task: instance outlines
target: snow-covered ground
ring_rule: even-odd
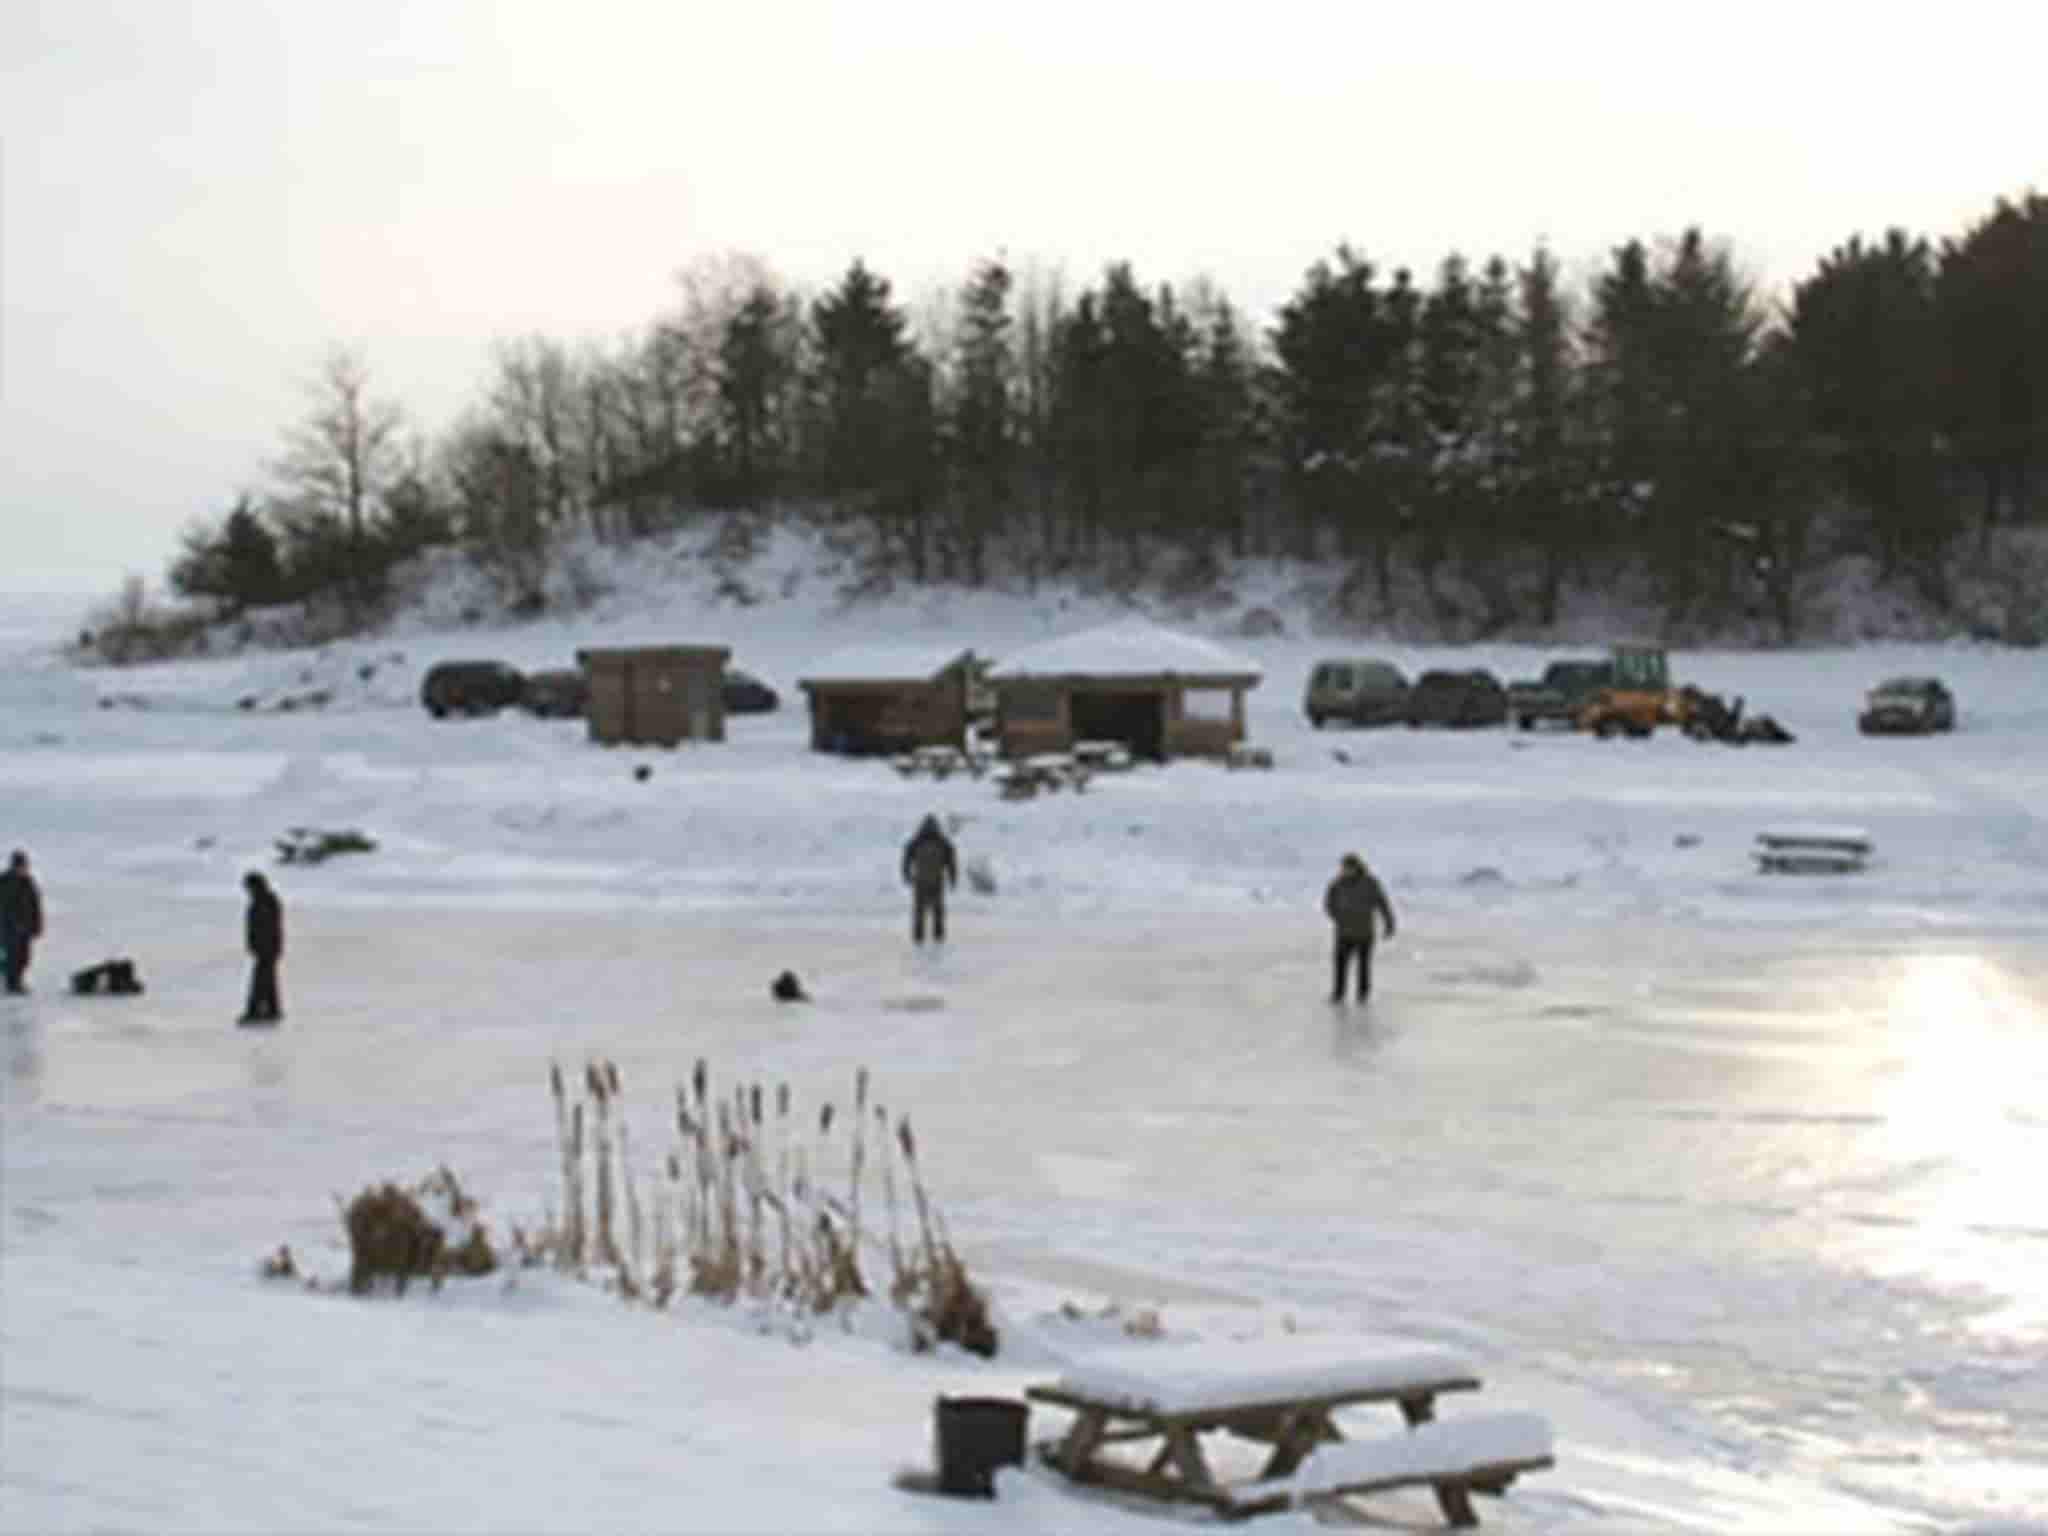
[[[849,612],[792,566],[750,607],[636,586],[587,619],[498,630],[403,629],[373,642],[122,672],[72,670],[49,653],[79,622],[51,605],[0,611],[0,844],[33,851],[50,919],[28,997],[0,1004],[8,1063],[0,1231],[0,1529],[1139,1530],[1192,1519],[1008,1473],[992,1506],[897,1490],[897,1469],[927,1463],[935,1394],[1011,1394],[1157,1314],[1159,1344],[1314,1332],[1396,1334],[1479,1362],[1482,1406],[1546,1416],[1559,1458],[1481,1516],[1510,1530],[1926,1530],[2048,1518],[2048,776],[2048,660],[1966,647],[1675,656],[1677,673],[1777,716],[1798,743],[1745,749],[1506,732],[1311,731],[1299,710],[1309,663],[1343,652],[1533,673],[1541,653],[1236,636],[1228,612],[1183,624],[1263,666],[1250,717],[1271,773],[1179,762],[1018,804],[967,778],[936,784],[808,753],[797,677],[843,643],[953,640],[990,656],[1114,616],[1100,603],[941,595]],[[347,1268],[333,1197],[449,1163],[503,1228],[537,1225],[557,1196],[547,1063],[618,1062],[638,1157],[659,1159],[672,1092],[701,1054],[727,1080],[790,1081],[803,1103],[846,1095],[858,1067],[915,1123],[934,1192],[1003,1329],[999,1358],[909,1353],[868,1323],[792,1341],[747,1310],[682,1303],[661,1314],[540,1270],[366,1302],[260,1279],[257,1262],[283,1242],[324,1279]],[[781,712],[732,720],[730,742],[667,752],[595,749],[573,721],[430,722],[414,697],[424,667],[451,654],[561,665],[578,644],[714,640],[784,692]],[[1386,879],[1401,918],[1369,1009],[1329,1009],[1321,887],[1351,848]],[[993,895],[960,889],[946,951],[913,951],[896,858],[927,810],[995,874]],[[229,1028],[242,996],[239,873],[269,866],[289,909],[285,1029],[266,1039]],[[1908,670],[1945,675],[1963,708],[1953,737],[1866,741],[1852,726],[1862,689]],[[1848,878],[1757,875],[1749,841],[1773,822],[1855,823],[1875,839],[1873,867]],[[293,826],[362,829],[379,847],[312,868],[274,865],[272,841]],[[65,996],[71,969],[131,954],[150,990],[129,1001]],[[778,1009],[765,984],[789,966],[819,1000]],[[1382,1518],[1431,1524],[1426,1494],[1372,1500]]]

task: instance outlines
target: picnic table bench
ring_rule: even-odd
[[[1802,824],[1771,827],[1757,834],[1755,854],[1761,873],[1855,873],[1863,870],[1875,846],[1867,832],[1858,827]]]
[[[997,772],[996,781],[1003,797],[1007,799],[1027,799],[1042,790],[1051,792],[1070,785],[1077,793],[1084,791],[1091,776],[1090,769],[1069,754],[1041,753],[1018,761]]]
[[[1092,772],[1114,772],[1126,770],[1133,766],[1133,758],[1130,748],[1122,742],[1111,740],[1080,740],[1073,743],[1070,753],[1074,762]]]
[[[961,749],[950,745],[929,745],[916,748],[895,758],[892,763],[900,775],[907,778],[923,775],[942,781],[955,772],[965,772],[978,779],[988,768],[988,755],[977,751]]]
[[[1481,1382],[1467,1361],[1443,1349],[1375,1336],[1300,1336],[1240,1343],[1128,1347],[1102,1351],[1070,1364],[1055,1383],[1026,1387],[1027,1399],[1069,1409],[1075,1416],[1063,1436],[1038,1448],[1047,1462],[1071,1479],[1167,1499],[1200,1502],[1231,1518],[1399,1487],[1430,1485],[1449,1524],[1476,1525],[1471,1493],[1500,1494],[1521,1473],[1553,1465],[1549,1425],[1530,1414],[1487,1414],[1438,1423],[1434,1400],[1444,1393],[1478,1390]],[[1213,1470],[1201,1437],[1219,1431],[1270,1447],[1254,1477],[1226,1482]],[[1373,1403],[1396,1404],[1407,1428],[1383,1438],[1347,1442],[1334,1417],[1337,1409]],[[1143,1464],[1100,1454],[1125,1442],[1151,1451]]]

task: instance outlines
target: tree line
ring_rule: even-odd
[[[1548,252],[1474,262],[1453,253],[1423,278],[1345,245],[1312,266],[1263,330],[1213,285],[1146,284],[1124,263],[1077,292],[991,258],[915,323],[885,277],[856,260],[828,290],[806,298],[758,262],[732,257],[685,272],[676,304],[632,337],[607,347],[532,337],[500,344],[480,398],[434,441],[415,433],[354,354],[334,353],[259,491],[186,533],[172,585],[232,609],[288,600],[328,601],[356,620],[374,615],[395,566],[430,545],[459,544],[495,575],[513,604],[539,608],[564,541],[640,539],[712,513],[799,508],[845,536],[877,577],[983,585],[1061,574],[1203,585],[1236,559],[1272,556],[1334,562],[1355,612],[1387,607],[1405,583],[1450,631],[1477,636],[1558,622],[1573,590],[1630,588],[1677,634],[1762,618],[1790,640],[1818,566],[1852,552],[1940,607],[1956,550],[2040,517],[2048,468],[2048,199],[2029,192],[1939,242],[1899,231],[1846,241],[1774,305],[1701,230],[1620,244],[1576,291]]]

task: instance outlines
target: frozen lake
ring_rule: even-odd
[[[792,1081],[808,1101],[845,1093],[858,1064],[874,1068],[878,1098],[912,1112],[963,1248],[984,1273],[1153,1304],[1262,1304],[1462,1342],[1526,1400],[1553,1382],[1643,1405],[1729,1455],[1907,1508],[1970,1510],[1985,1493],[2048,1502],[2048,1400],[2035,1390],[2048,1328],[2048,1228],[2037,1186],[2048,1144],[2048,969],[2038,944],[2007,939],[1703,931],[1650,920],[1622,933],[1417,914],[1381,957],[1381,993],[1365,1010],[1324,1004],[1321,934],[1301,920],[1019,924],[963,905],[947,953],[911,953],[894,924],[830,925],[657,915],[305,911],[294,929],[284,1032],[260,1038],[225,1030],[240,974],[231,953],[215,959],[217,1006],[40,998],[7,1007],[10,1243],[45,1245],[56,1230],[120,1246],[333,1247],[322,1199],[393,1163],[445,1158],[508,1211],[537,1216],[550,1191],[552,1132],[543,1067],[599,1051],[620,1063],[640,1144],[658,1146],[669,1096],[699,1053],[722,1075]],[[232,907],[159,914],[152,952],[197,967]],[[799,968],[819,1003],[780,1008],[764,985],[785,964]]]

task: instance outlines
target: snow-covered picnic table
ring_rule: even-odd
[[[1553,1464],[1549,1425],[1530,1414],[1486,1414],[1436,1422],[1435,1399],[1443,1393],[1478,1390],[1481,1381],[1468,1360],[1438,1347],[1374,1335],[1294,1335],[1272,1340],[1117,1347],[1069,1363],[1055,1382],[1026,1388],[1029,1399],[1074,1411],[1065,1435],[1040,1447],[1045,1459],[1070,1478],[1171,1499],[1203,1502],[1228,1515],[1250,1515],[1310,1501],[1412,1485],[1431,1484],[1447,1521],[1460,1527],[1477,1524],[1470,1493],[1501,1494],[1517,1474]],[[1217,1430],[1271,1446],[1262,1468],[1250,1480],[1223,1481],[1212,1469],[1199,1437]],[[1397,1404],[1407,1428],[1384,1438],[1348,1442],[1333,1417],[1339,1408],[1381,1402]],[[1106,1446],[1145,1441],[1152,1453],[1146,1464],[1101,1455]]]
[[[1761,871],[1771,873],[1854,873],[1864,869],[1874,847],[1868,831],[1857,826],[1801,823],[1775,825],[1757,833],[1755,854]]]

